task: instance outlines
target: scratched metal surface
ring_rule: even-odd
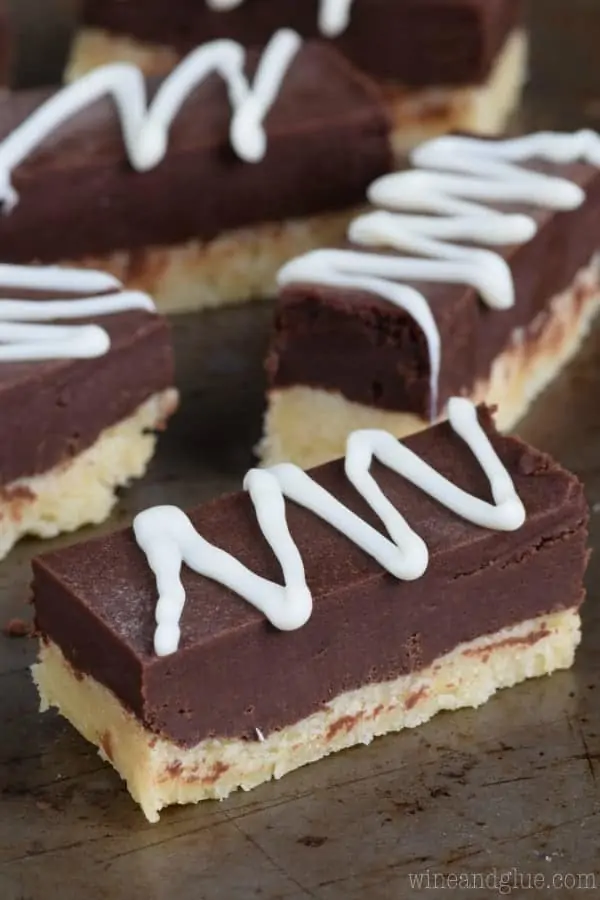
[[[0,900],[230,900],[252,898],[298,900],[401,900],[415,896],[448,896],[448,890],[413,891],[408,875],[421,872],[486,874],[510,869],[546,876],[596,872],[598,891],[547,889],[546,896],[562,898],[600,895],[600,630],[599,557],[594,556],[588,574],[589,598],[584,611],[584,640],[574,670],[506,691],[481,709],[444,715],[423,727],[332,758],[226,802],[169,810],[156,826],[147,825],[112,770],[64,723],[51,713],[40,717],[27,670],[35,652],[31,640],[0,638]],[[110,526],[127,522],[138,508],[161,501],[188,504],[239,486],[259,430],[262,398],[261,360],[270,318],[269,307],[254,307],[176,320],[175,334],[183,407],[165,438],[148,478],[128,494]],[[600,73],[582,80],[583,45],[600,32],[600,12],[592,1],[540,0],[539,44],[534,51],[534,91],[520,115],[520,128],[600,126]],[[585,482],[591,506],[600,512],[600,327],[574,364],[536,405],[519,431],[576,471]],[[28,560],[40,547],[32,541],[0,566],[0,624],[13,616],[27,616]],[[567,90],[557,91],[556,58],[571,74]],[[493,897],[494,889],[454,891],[455,897]],[[592,515],[592,545],[600,545],[600,515]],[[530,891],[515,890],[511,896],[533,896]],[[544,82],[553,89],[539,96]]]

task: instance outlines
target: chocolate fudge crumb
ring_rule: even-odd
[[[325,837],[308,835],[298,839],[297,843],[309,848],[318,848],[322,846],[329,840]]]
[[[4,635],[10,638],[20,638],[33,636],[34,632],[34,628],[33,623],[15,617],[10,619],[3,627],[2,631]]]

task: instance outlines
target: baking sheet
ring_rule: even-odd
[[[600,897],[600,560],[593,555],[587,579],[589,595],[584,611],[584,641],[574,669],[506,691],[479,710],[444,714],[424,726],[330,758],[247,794],[240,793],[223,802],[167,810],[158,825],[147,824],[110,767],[55,714],[38,715],[35,693],[26,670],[36,651],[31,640],[0,637],[0,900],[244,900],[255,897],[265,900],[401,900],[415,896],[493,898],[509,872],[511,897],[533,897],[533,879],[552,898]],[[187,505],[239,486],[260,431],[263,383],[261,365],[271,314],[268,304],[173,319],[183,406],[164,438],[149,476],[126,495],[107,529],[126,523],[140,508],[164,501]],[[592,546],[600,545],[600,326],[573,365],[539,401],[519,430],[523,436],[556,456],[584,480],[592,509]],[[550,60],[572,72],[585,62],[584,40],[600,34],[600,7],[584,0],[541,0],[543,46],[534,49],[534,85],[554,72]],[[529,95],[516,128],[600,126],[600,69],[594,96],[591,70],[584,94],[571,78],[566,91]],[[0,624],[14,616],[28,618],[28,559],[41,548],[33,541],[22,546],[0,565]],[[44,548],[72,541],[72,537],[44,544]],[[421,888],[410,879],[421,874]]]

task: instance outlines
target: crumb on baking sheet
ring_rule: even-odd
[[[16,617],[11,619],[3,625],[2,630],[4,635],[10,638],[19,638],[32,636],[34,632],[33,623],[24,620]]]

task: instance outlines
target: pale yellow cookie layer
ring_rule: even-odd
[[[120,251],[104,256],[63,261],[62,265],[96,269],[112,273],[131,290],[142,290],[153,297],[160,312],[165,314],[219,307],[275,295],[277,271],[290,259],[316,248],[338,244],[345,238],[347,227],[359,210],[353,209],[299,220],[261,224],[254,227],[228,231],[209,241],[193,240],[180,245],[155,247],[150,246],[130,251]]]

